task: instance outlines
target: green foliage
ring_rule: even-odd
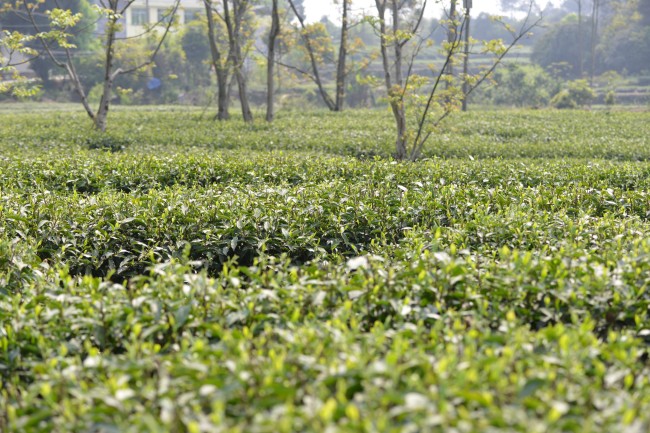
[[[163,47],[155,59],[155,65],[152,70],[153,76],[158,77],[163,82],[160,90],[157,94],[151,95],[151,99],[159,103],[173,103],[178,101],[178,95],[182,91],[183,87],[187,88],[190,84],[189,78],[192,78],[186,74],[188,65],[179,35],[171,35],[163,42]],[[202,66],[197,65],[198,69]]]
[[[630,25],[611,33],[610,37],[604,38],[604,42],[600,46],[603,68],[621,71],[626,71],[631,74],[640,74],[650,71],[650,66],[647,60],[650,56],[650,26],[641,26],[633,24]]]
[[[87,147],[91,150],[106,150],[112,152],[118,152],[123,150],[132,143],[132,140],[128,139],[128,137],[121,137],[106,133],[97,133],[89,134],[86,140]]]
[[[201,64],[191,64],[186,60],[181,41],[181,36],[176,34],[170,34],[166,39],[152,66],[130,74],[121,75],[117,78],[112,101],[118,103],[126,105],[148,103],[172,103],[177,102],[181,93],[197,86],[204,86],[209,83],[208,66]],[[103,86],[103,51],[97,50],[74,60],[76,69],[85,88],[89,89],[88,96],[90,102],[94,105],[98,103],[101,97]],[[120,43],[116,56],[123,65],[134,66],[146,61],[158,42],[156,35],[151,37],[127,40]],[[157,77],[163,82],[162,86],[154,91],[147,89],[146,84],[151,77]],[[201,87],[199,91],[205,93],[205,87]]]
[[[557,81],[553,79],[540,66],[522,65],[514,63],[507,63],[493,74],[493,86],[486,88],[478,98],[481,102],[485,101],[496,105],[516,107],[540,107],[545,106],[549,103],[551,96],[557,93],[559,85]]]
[[[186,61],[186,71],[183,73],[188,76],[188,86],[210,85],[210,49],[208,39],[206,36],[207,32],[207,24],[199,21],[193,21],[190,25],[186,25],[183,30],[180,41]]]
[[[550,68],[554,64],[563,63],[571,66],[566,72],[565,78],[580,78],[580,58],[583,62],[583,71],[590,63],[590,53],[587,47],[589,47],[591,42],[591,34],[590,27],[585,21],[580,27],[577,18],[573,20],[568,19],[559,23],[553,24],[534,44],[531,56],[532,61],[546,69]],[[583,55],[580,54],[580,32],[582,32]]]
[[[371,112],[281,114],[273,125],[200,121],[181,111],[118,110],[108,135],[131,144],[118,153],[87,150],[87,143],[96,139],[80,112],[35,112],[28,107],[27,113],[0,113],[0,186],[0,431],[276,431],[458,431],[575,432],[646,431],[650,424],[649,314],[650,234],[650,151],[647,144],[648,113],[526,111],[459,114],[457,123],[444,124],[435,151],[445,157],[401,165],[387,158],[360,158],[362,149],[389,156],[393,132],[373,132],[390,114]]]
[[[565,89],[557,93],[551,101],[552,106],[559,109],[574,109],[578,108],[578,105],[574,98],[572,98],[570,92]]]
[[[31,46],[38,41],[44,41],[51,45],[67,48],[73,48],[77,47],[70,41],[70,30],[80,22],[82,15],[71,11],[55,8],[47,11],[46,15],[48,20],[49,28],[34,35],[16,30],[12,31],[4,30],[0,32],[0,78],[7,74],[11,78],[9,82],[0,81],[0,94],[9,93],[17,97],[22,98],[37,95],[39,88],[26,82],[25,78],[20,74],[16,66],[25,62],[24,58],[31,59],[38,58],[39,52]]]
[[[73,63],[79,76],[81,82],[86,90],[88,88],[90,93],[94,87],[102,83],[104,76],[103,64],[102,62],[104,54],[99,48],[91,51],[86,52],[84,56],[79,56],[73,59]],[[101,94],[99,93],[93,97],[93,103],[98,102]]]
[[[364,159],[375,156],[390,157],[394,149],[394,138],[392,129],[378,126],[390,123],[390,114],[383,110],[357,110],[340,115],[316,111],[301,113],[281,112],[273,124],[246,125],[242,122],[214,123],[210,114],[199,109],[186,107],[167,107],[128,109],[117,108],[111,113],[116,123],[108,130],[112,135],[131,140],[140,154],[167,152],[185,152],[187,148],[205,151],[288,152],[298,151],[328,155],[352,156]],[[425,158],[511,158],[574,158],[630,160],[649,160],[650,156],[645,125],[650,121],[649,113],[619,112],[601,118],[601,113],[575,112],[568,116],[542,110],[506,111],[497,112],[456,113],[454,120],[443,123],[423,153]],[[2,115],[4,121],[0,133],[0,144],[13,152],[48,152],[74,154],[85,147],[85,141],[90,131],[84,113],[69,105],[65,111],[58,105],[52,106],[56,113],[33,113],[34,105],[11,105]]]
[[[13,56],[16,55],[28,56],[28,57],[37,55],[36,51],[26,45],[34,38],[16,31],[11,32],[5,30],[0,33],[0,77],[2,81],[0,81],[0,94],[12,93],[12,95],[22,97],[29,96],[35,92],[28,87],[24,79],[17,70]],[[5,76],[11,78],[6,82],[3,80]]]
[[[647,60],[650,56],[650,28],[648,18],[647,0],[640,1],[614,2],[611,15],[604,29],[598,48],[604,70],[610,69],[633,74],[642,74],[648,71],[649,67]]]
[[[26,57],[31,58],[30,67],[38,76],[47,89],[51,84],[49,74],[54,65],[46,55],[36,55],[36,50],[42,50],[41,40],[46,41],[53,49],[55,53],[61,60],[64,56],[60,48],[67,47],[75,50],[91,51],[99,48],[99,42],[94,34],[95,22],[97,18],[96,11],[87,0],[70,0],[63,2],[47,0],[37,2],[5,1],[0,7],[0,26],[6,31],[23,37],[22,46],[26,49],[33,51]],[[31,21],[25,9],[25,4],[34,10],[34,18],[38,31],[32,26]],[[0,38],[0,46],[4,45],[4,34]],[[0,57],[0,72],[4,65]]]
[[[575,100],[578,106],[584,106],[590,104],[596,95],[593,89],[589,85],[588,80],[576,80],[568,83],[567,88],[571,97]]]
[[[92,86],[88,92],[87,96],[88,100],[91,104],[96,105],[100,102],[103,92],[103,83],[98,82]],[[116,95],[112,92],[111,99],[114,99]]]
[[[593,89],[588,84],[587,80],[575,80],[568,83],[566,89],[564,89],[554,96],[551,103],[555,108],[562,109],[583,107],[584,106],[590,104],[596,95]]]

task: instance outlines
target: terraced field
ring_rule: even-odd
[[[83,115],[74,111],[1,112],[0,123],[0,431],[49,432],[367,432],[647,432],[650,428],[650,192],[650,113],[601,112],[503,111],[457,114],[431,142],[423,162],[398,163],[390,159],[393,130],[388,112],[285,113],[273,124],[213,123],[198,111],[130,109],[114,112],[106,137],[91,132]]]

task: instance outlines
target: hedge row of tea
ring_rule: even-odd
[[[400,164],[383,157],[353,157],[356,137],[375,137],[375,155],[388,154],[390,133],[370,127],[388,119],[378,114],[284,116],[280,126],[224,124],[177,119],[178,113],[118,112],[122,121],[108,138],[128,144],[119,153],[87,149],[99,139],[81,128],[75,131],[54,125],[70,114],[3,114],[0,136],[0,431],[33,432],[293,432],[297,431],[584,432],[646,432],[650,427],[650,238],[650,172],[647,113],[575,113],[586,125],[551,112],[473,114],[440,134],[449,144],[435,143],[447,156],[462,155],[464,143],[472,143],[472,156]],[[495,149],[494,135],[465,134],[471,124],[492,131],[507,130],[500,118],[531,119],[531,129],[508,137]],[[565,129],[575,131],[561,143],[536,143],[531,136]],[[584,146],[599,134],[617,160],[604,160],[600,145]],[[314,118],[333,132],[306,128]],[[509,159],[484,159],[502,148]],[[220,134],[234,140],[221,147]],[[273,152],[261,152],[265,138]],[[17,128],[13,140],[6,129]]]
[[[213,114],[187,108],[172,108],[156,110],[116,109],[111,115],[109,132],[104,137],[91,133],[88,118],[84,112],[24,112],[0,107],[1,118],[0,139],[4,149],[19,152],[22,156],[29,150],[40,152],[50,149],[58,153],[74,151],[80,147],[102,147],[117,150],[127,147],[140,154],[149,154],[163,147],[171,148],[221,150],[306,152],[352,156],[364,159],[376,156],[390,157],[394,151],[394,124],[389,111],[357,111],[332,114],[324,112],[279,113],[277,120],[270,124],[260,122],[250,126],[238,120],[221,123],[211,121]],[[647,145],[648,127],[650,112],[554,112],[541,111],[490,111],[471,113],[456,113],[430,141],[423,152],[425,157],[464,158],[590,158],[625,160],[650,160],[650,149]]]

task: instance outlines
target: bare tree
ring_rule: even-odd
[[[274,76],[276,58],[276,42],[281,30],[280,26],[279,5],[279,0],[272,0],[272,10],[271,15],[272,21],[269,33],[269,38],[267,58],[267,102],[266,121],[271,122],[274,118],[275,81]]]
[[[158,24],[166,21],[162,35],[158,39],[157,44],[148,59],[134,66],[116,66],[116,45],[118,41],[118,33],[120,26],[119,20],[132,5],[135,0],[99,0],[100,5],[106,18],[104,29],[104,44],[103,75],[102,91],[99,106],[95,111],[91,106],[87,94],[73,61],[72,46],[68,45],[57,45],[56,48],[65,51],[64,59],[59,59],[54,52],[55,47],[48,38],[38,37],[42,32],[35,17],[38,9],[38,4],[27,0],[22,0],[22,4],[30,22],[46,54],[55,65],[65,70],[75,89],[87,114],[92,120],[96,130],[104,132],[106,128],[114,81],[118,76],[135,72],[153,64],[154,60],[171,28],[174,16],[179,6],[180,0],[175,1],[167,14]],[[146,32],[154,31],[153,27]]]
[[[214,15],[212,0],[204,0],[204,5],[206,13],[208,36],[210,46],[212,63],[216,75],[217,87],[217,103],[218,107],[217,112],[216,119],[221,120],[226,120],[230,118],[229,109],[229,101],[230,101],[228,89],[229,68],[228,63],[221,51],[217,43]]]

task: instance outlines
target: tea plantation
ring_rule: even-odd
[[[430,142],[423,161],[401,164],[391,160],[393,133],[390,113],[365,111],[341,113],[284,113],[272,124],[216,123],[200,111],[127,109],[112,113],[108,135],[94,134],[80,111],[2,110],[0,118],[0,432],[649,432],[650,420],[650,112],[489,111],[455,115]]]

